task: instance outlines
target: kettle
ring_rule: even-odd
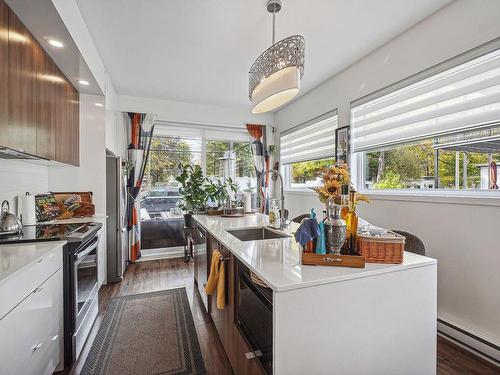
[[[9,234],[13,235],[22,233],[22,224],[18,218],[13,214],[9,212],[9,202],[6,200],[4,200],[1,205],[0,228],[0,235],[4,235]]]

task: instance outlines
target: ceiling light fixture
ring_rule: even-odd
[[[61,42],[57,40],[53,39],[48,39],[47,42],[54,47],[59,48],[65,47],[63,46],[65,45]]]
[[[103,104],[101,103],[96,102],[95,105],[95,106],[99,107],[103,107]]]
[[[275,16],[281,9],[282,5],[281,0],[268,0],[267,5],[267,9],[273,16],[272,39],[272,45],[257,58],[251,67],[249,73],[249,98],[252,103],[252,113],[261,113],[271,111],[286,103],[298,94],[300,87],[300,80],[303,76],[304,68],[305,42],[304,37],[300,35],[290,36],[275,43]]]
[[[87,86],[89,85],[89,82],[85,80],[80,80],[78,81],[80,85]]]

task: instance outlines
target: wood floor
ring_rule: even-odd
[[[116,296],[149,292],[185,286],[186,288],[205,364],[208,374],[218,375],[233,374],[230,365],[211,319],[202,307],[202,303],[194,288],[192,262],[186,263],[181,259],[172,259],[137,263],[130,266],[122,282],[114,284],[104,285],[99,292],[99,314],[79,360],[68,373],[72,375],[79,374],[89,351],[93,340],[97,332],[111,297]],[[437,363],[437,374],[442,375],[461,374],[494,375],[500,375],[500,369],[483,360],[471,354],[465,350],[438,336]]]

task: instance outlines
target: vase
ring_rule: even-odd
[[[327,215],[324,222],[325,231],[325,235],[326,249],[327,253],[333,254],[340,255],[340,251],[346,239],[347,231],[347,226],[345,221],[339,216],[340,206],[334,204],[334,199],[329,199],[327,203]]]

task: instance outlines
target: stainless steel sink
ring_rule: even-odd
[[[249,241],[264,240],[291,237],[283,233],[270,229],[266,227],[254,227],[252,228],[247,228],[231,229],[225,230],[229,233],[237,238],[242,241]]]

